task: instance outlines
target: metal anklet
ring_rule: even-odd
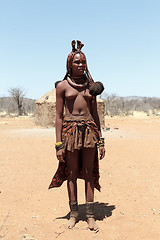
[[[89,218],[94,218],[94,212],[95,214],[94,209],[94,202],[86,202],[86,217]]]
[[[71,210],[70,215],[70,217],[73,217],[78,218],[78,203],[76,202],[70,202],[69,200],[70,212]]]

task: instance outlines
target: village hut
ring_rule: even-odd
[[[52,90],[41,97],[40,99],[35,102],[35,121],[36,125],[38,125],[48,127],[53,127],[55,126],[56,108],[56,89],[54,89]],[[105,123],[104,118],[104,113],[105,109],[104,102],[103,100],[97,97],[97,105],[99,117],[100,119],[101,127],[104,127]]]

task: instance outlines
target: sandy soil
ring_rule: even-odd
[[[106,130],[102,133],[106,138],[106,145],[107,153],[105,158],[100,163],[100,172],[101,176],[100,181],[102,188],[101,194],[95,190],[96,212],[97,223],[100,230],[97,234],[87,229],[87,224],[85,220],[85,214],[84,181],[78,180],[78,192],[80,215],[80,219],[75,228],[71,230],[67,228],[68,215],[69,211],[66,187],[66,182],[60,188],[48,190],[48,186],[57,167],[57,163],[54,146],[55,140],[55,130],[52,128],[47,129],[38,127],[34,125],[34,119],[30,118],[0,118],[0,223],[0,239],[17,240],[27,239],[48,240],[61,239],[65,240],[76,239],[88,239],[133,240],[160,240],[160,176],[159,172],[160,166],[160,119],[156,118],[134,119],[124,118],[106,119],[107,126],[111,130]]]

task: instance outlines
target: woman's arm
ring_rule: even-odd
[[[97,103],[95,95],[92,99],[91,106],[91,113],[94,120],[98,128],[99,133],[99,137],[102,137],[101,129],[100,124],[100,122],[97,109]],[[105,155],[105,147],[103,146],[99,146],[99,159],[103,159]]]
[[[62,82],[58,84],[56,88],[56,142],[61,142],[62,140],[62,125],[63,119],[64,103],[65,91],[64,86],[64,82]],[[63,149],[59,149],[61,150],[56,151],[56,153],[58,160],[63,162],[64,161],[63,158]]]
[[[98,128],[99,133],[99,137],[102,137],[101,129],[100,124],[99,115],[98,117],[97,104],[96,98],[97,97],[93,96],[91,102],[91,114]]]

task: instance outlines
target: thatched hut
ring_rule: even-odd
[[[49,127],[49,126],[51,127],[55,126],[56,107],[56,89],[54,89],[44,95],[38,100],[35,103],[35,123],[42,126]],[[102,99],[98,98],[97,99],[98,111],[101,124],[101,125],[103,128],[105,124],[104,117],[104,102]]]

